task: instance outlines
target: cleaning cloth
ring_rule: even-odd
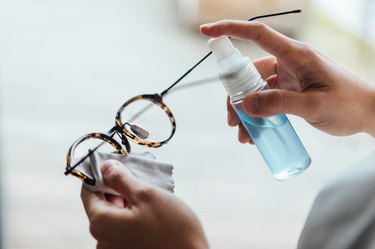
[[[76,168],[87,175],[92,176],[96,181],[94,186],[84,183],[83,185],[92,192],[101,192],[116,195],[121,195],[110,188],[104,183],[102,174],[100,168],[101,165],[104,161],[112,159],[118,161],[127,167],[133,175],[142,181],[167,190],[173,193],[174,191],[174,183],[172,176],[173,166],[170,164],[158,161],[153,154],[148,152],[142,153],[136,153],[132,152],[126,155],[114,153],[107,153],[95,151],[88,158]]]

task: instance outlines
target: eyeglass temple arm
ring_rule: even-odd
[[[171,85],[159,95],[162,97],[166,95],[169,91],[192,71],[202,62],[212,54],[212,51],[211,51],[207,54],[192,67],[178,79]],[[253,21],[258,19],[271,17],[276,16],[291,14],[303,12],[302,11],[301,9],[297,9],[295,10],[275,13],[263,15],[254,17],[249,19],[248,21]]]

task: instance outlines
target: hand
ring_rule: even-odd
[[[274,56],[255,61],[255,65],[262,76],[268,83],[271,89],[251,94],[244,99],[243,108],[250,116],[261,117],[270,116],[282,113],[294,114],[303,118],[312,125],[320,130],[333,135],[348,135],[360,132],[367,132],[375,137],[375,91],[368,83],[337,65],[328,58],[304,43],[289,38],[258,22],[228,21],[221,21],[201,26],[201,32],[208,36],[215,37],[226,35],[236,38],[252,41]],[[228,101],[228,123],[233,127],[239,125],[239,141],[244,142],[251,141],[233,109]]]
[[[180,200],[165,190],[157,188],[142,182],[133,176],[125,166],[114,160],[104,162],[101,168],[103,174],[104,182],[123,196],[119,197],[109,196],[98,193],[94,193],[82,188],[81,197],[90,222],[90,231],[98,243],[97,249],[119,249],[123,248],[136,249],[206,249],[208,246],[202,227],[194,213]]]

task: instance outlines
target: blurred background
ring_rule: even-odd
[[[304,13],[263,20],[280,32],[309,43],[350,70],[375,84],[375,28],[375,3],[370,0],[317,0],[313,1],[289,0],[136,0],[89,0],[0,0],[0,9],[1,171],[1,198],[2,248],[22,249],[95,248],[95,242],[88,232],[88,222],[80,200],[80,183],[76,178],[63,176],[67,149],[74,140],[84,134],[95,131],[106,131],[113,126],[116,112],[125,100],[138,94],[161,92],[208,52],[207,39],[199,33],[199,24],[222,19],[247,19],[256,15],[302,8]],[[151,151],[159,159],[173,164],[177,195],[191,206],[202,222],[212,248],[263,248],[294,248],[314,198],[324,184],[375,150],[375,140],[365,134],[343,137],[334,137],[319,132],[297,117],[290,116],[291,121],[313,160],[309,169],[297,178],[283,182],[275,181],[255,147],[238,143],[236,130],[226,125],[225,92],[217,79],[210,82],[176,91],[167,96],[165,101],[174,113],[177,124],[177,133],[168,145]],[[213,58],[209,58],[182,81],[181,85],[215,77],[218,71]],[[236,46],[246,55],[254,59],[267,55],[252,44],[237,41]]]

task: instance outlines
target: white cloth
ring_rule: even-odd
[[[142,181],[167,190],[174,193],[174,183],[172,176],[173,166],[170,164],[162,162],[156,160],[155,156],[148,152],[142,153],[129,153],[128,155],[124,155],[113,153],[106,153],[94,151],[91,156],[82,163],[80,165],[78,169],[88,175],[93,177],[96,181],[94,186],[84,183],[83,185],[92,192],[101,192],[116,195],[120,195],[117,192],[105,185],[100,167],[103,162],[107,160],[113,159],[118,161],[125,165],[129,169],[131,173]]]
[[[375,153],[368,158],[357,165],[333,182],[324,188],[319,194],[316,199],[308,217],[298,243],[298,249],[375,249]]]

